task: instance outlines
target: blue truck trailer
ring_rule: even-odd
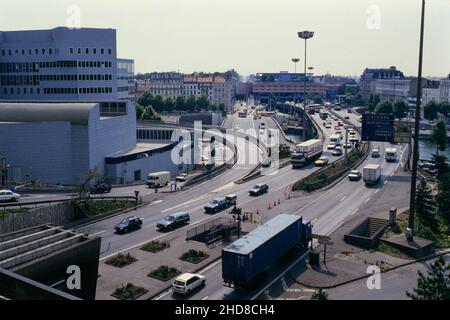
[[[240,290],[249,290],[260,284],[267,276],[271,268],[277,261],[280,258],[296,247],[300,247],[307,248],[312,236],[312,227],[310,222],[302,219],[299,215],[281,214],[277,216],[231,244],[222,250],[222,275],[225,285]]]

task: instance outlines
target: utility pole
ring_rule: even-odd
[[[303,115],[302,120],[303,124],[303,131],[302,129],[303,135],[303,141],[306,141],[306,89],[306,84],[307,78],[306,80],[307,73],[306,75],[307,63],[307,40],[313,37],[314,36],[314,32],[308,31],[301,31],[303,32],[298,32],[298,37],[305,40],[305,48],[304,56],[305,54],[304,61],[304,85],[303,96],[304,100],[303,107]]]
[[[425,0],[422,0],[421,24],[420,33],[419,59],[418,68],[418,75],[417,88],[416,99],[415,122],[415,134],[413,152],[412,177],[411,180],[410,205],[408,224],[408,227],[406,231],[406,236],[408,241],[412,241],[414,236],[414,226],[415,206],[415,202],[417,178],[417,166],[419,154],[418,146],[419,147],[418,141],[420,126],[421,93],[422,73],[423,51],[424,26],[425,10]]]
[[[345,161],[347,161],[347,152],[348,136],[348,126],[346,126],[345,131],[345,142],[344,149],[345,157]]]
[[[2,187],[6,187],[7,186],[8,176],[8,167],[9,167],[7,162],[7,158],[2,156],[0,165],[1,173],[1,177],[2,175],[1,181],[2,183]]]

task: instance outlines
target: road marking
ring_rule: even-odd
[[[387,185],[389,181],[387,179],[385,182],[384,180],[384,185]]]
[[[364,202],[365,204],[369,202],[371,198],[370,196],[369,198],[367,198]]]
[[[377,189],[375,192],[376,195],[380,190],[381,189]]]
[[[285,276],[281,277],[281,283],[284,291],[287,291],[288,289],[288,288],[285,277],[283,277]]]
[[[352,215],[356,214],[359,210],[359,208],[355,210],[350,214]]]
[[[208,298],[208,296],[207,296],[202,299],[203,300],[207,300]]]
[[[170,289],[169,290],[163,293],[154,299],[157,300],[158,300],[170,293],[173,291]]]
[[[217,265],[217,264],[221,263],[221,259],[217,261],[212,264],[211,264],[200,271],[198,272],[201,274],[205,273],[206,272]]]
[[[106,230],[103,230],[89,235],[91,237],[92,237],[102,234],[106,232]]]
[[[311,224],[315,223],[318,219],[319,218],[315,218],[315,219],[311,221]]]
[[[341,198],[339,202],[340,202],[344,201],[347,197],[348,196],[343,196],[345,197]]]
[[[151,205],[158,204],[164,202],[164,200],[156,200],[154,201],[153,201],[149,204]]]

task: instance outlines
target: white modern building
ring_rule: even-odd
[[[48,30],[14,31],[0,32],[0,100],[8,100],[53,101],[58,100],[69,101],[95,101],[121,99],[130,95],[130,78],[134,72],[133,61],[121,59],[117,62],[116,43],[116,30],[91,28],[73,29],[60,27]],[[127,85],[128,90],[124,89]]]
[[[135,101],[135,96],[136,88],[134,68],[134,60],[130,59],[123,59],[119,58],[117,61],[117,82],[118,100],[126,100]]]

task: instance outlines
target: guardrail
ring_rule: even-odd
[[[49,205],[55,203],[67,202],[81,199],[78,197],[72,197],[70,198],[61,199],[55,200],[50,200],[36,201],[28,202],[6,203],[1,203],[0,206],[3,210],[7,210],[7,208],[17,208],[28,207],[30,206],[36,208],[40,205],[45,205],[45,204]],[[136,197],[130,196],[111,196],[91,197],[91,196],[84,199],[91,200],[125,200],[136,201]]]

